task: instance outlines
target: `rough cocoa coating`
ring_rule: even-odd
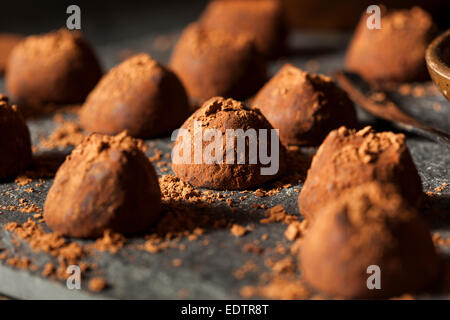
[[[171,58],[170,65],[174,71],[180,78],[184,85],[193,104],[200,106],[208,99],[217,96],[231,97],[235,99],[244,99],[255,93],[266,81],[266,69],[262,59],[255,49],[253,40],[244,34],[233,34],[218,30],[210,30],[202,27],[197,24],[191,24],[184,31],[175,48]]]
[[[14,48],[10,55],[6,73],[6,85],[12,99],[21,105],[29,105],[34,106],[47,103],[66,104],[82,102],[100,78],[102,74],[100,65],[91,47],[82,37],[80,33],[63,29],[42,35],[29,36]]]
[[[356,126],[357,122],[355,108],[345,92],[335,85],[331,78],[321,75],[308,73],[290,64],[286,64],[258,93],[253,101],[253,105],[261,110],[264,115],[274,128],[280,129],[280,137],[283,143],[298,145],[319,145],[330,131],[341,126],[345,126],[351,128]]]
[[[401,195],[396,192],[396,187],[375,182],[371,182],[346,190],[340,198],[332,201],[323,208],[306,233],[300,248],[300,264],[303,278],[313,287],[325,293],[345,298],[387,298],[405,293],[413,293],[426,288],[436,280],[440,270],[440,260],[437,255],[427,226],[421,219],[419,214],[405,202]],[[367,281],[373,272],[368,273],[367,268],[372,265],[380,267],[381,289],[368,290]]]
[[[418,7],[414,7],[409,10],[393,10],[388,12],[384,11],[381,20],[381,29],[367,29],[368,14],[363,14],[347,52],[346,65],[349,70],[357,73],[370,82],[381,84],[386,81],[392,83],[407,82],[425,80],[429,78],[426,68],[425,59],[425,52],[428,45],[436,34],[436,28],[430,15]]]
[[[128,59],[109,71],[101,80],[95,88],[89,95],[81,110],[80,121],[87,131],[109,134],[116,134],[126,129],[129,135],[141,138],[149,138],[160,135],[179,127],[189,115],[188,99],[184,87],[174,73],[158,63],[146,54],[142,53]]]
[[[306,179],[298,199],[299,213],[308,218],[312,218],[321,210],[326,200],[340,196],[343,191],[352,187],[368,182],[375,181],[393,184],[412,206],[418,205],[423,195],[421,181],[406,144],[404,135],[387,132],[375,133],[369,126],[357,132],[342,127],[331,132],[324,141],[314,157]]]
[[[10,53],[15,46],[23,40],[23,38],[21,35],[9,33],[0,33],[0,75],[4,73]]]
[[[256,47],[261,54],[267,57],[275,57],[285,52],[287,29],[284,23],[282,6],[280,1],[276,0],[252,0],[248,1],[232,0],[218,0],[210,2],[198,21],[207,28],[226,31],[236,35],[244,33],[255,39]]]
[[[44,218],[48,226],[55,231],[67,236],[75,237],[88,238],[100,236],[106,229],[125,234],[138,232],[146,229],[157,219],[160,213],[161,195],[157,178],[154,168],[140,148],[136,140],[127,136],[125,132],[115,136],[108,136],[97,134],[91,134],[68,156],[56,174],[54,182],[48,193],[44,207]]]
[[[220,190],[245,189],[258,186],[280,175],[284,168],[285,150],[279,141],[279,169],[276,175],[261,175],[261,168],[269,166],[261,164],[259,157],[256,164],[249,164],[249,140],[246,138],[245,157],[245,164],[237,164],[236,160],[231,164],[226,164],[226,129],[242,129],[246,131],[250,129],[255,129],[259,139],[259,129],[268,129],[268,150],[271,151],[270,132],[272,127],[258,109],[251,109],[242,103],[234,100],[216,97],[209,100],[189,118],[185,122],[181,128],[189,131],[189,138],[185,140],[178,136],[174,146],[176,154],[182,156],[184,148],[179,147],[185,144],[190,144],[191,163],[172,163],[172,169],[178,177],[194,186]],[[205,163],[205,159],[199,164],[194,163],[194,156],[195,148],[194,144],[195,134],[194,128],[195,120],[199,122],[204,132],[208,129],[217,129],[223,134],[223,163]],[[237,151],[237,145],[235,141],[234,146],[235,160],[240,156]],[[203,140],[202,146],[203,150],[212,142]]]
[[[0,94],[0,179],[8,178],[16,174],[23,169],[31,162],[32,156],[30,133],[26,124],[22,116],[15,105],[10,105],[6,96]]]

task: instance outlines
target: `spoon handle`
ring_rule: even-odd
[[[418,126],[413,126],[405,123],[399,122],[395,124],[400,128],[405,130],[416,134],[422,136],[439,143],[442,144],[447,145],[450,149],[450,135],[440,130],[430,127],[424,125]]]
[[[398,127],[405,130],[422,136],[434,141],[445,145],[450,148],[450,135],[438,129],[425,125],[407,114],[398,108],[396,104],[388,100],[378,103],[369,98],[365,91],[370,89],[363,90],[348,76],[343,72],[337,72],[335,77],[340,86],[347,92],[353,101],[367,112],[381,119],[389,121]]]

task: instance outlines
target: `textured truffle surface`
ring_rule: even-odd
[[[217,96],[223,96],[227,98],[244,99],[255,93],[264,83],[266,79],[266,69],[262,59],[255,49],[253,40],[244,34],[234,34],[218,30],[212,30],[204,28],[197,24],[191,24],[186,28],[178,42],[171,57],[170,65],[183,83],[193,104],[200,106],[208,99]]]
[[[314,157],[305,182],[298,199],[299,210],[302,215],[309,218],[314,217],[320,210],[328,199],[339,197],[344,190],[365,183],[375,181],[393,184],[412,207],[419,203],[423,196],[421,181],[406,144],[404,135],[391,132],[376,133],[367,127],[357,132],[342,127],[331,132],[324,141]]]
[[[184,152],[190,155],[188,163],[183,162],[177,163],[172,161],[172,168],[178,177],[194,186],[222,190],[253,188],[273,179],[283,171],[285,151],[277,136],[278,152],[279,171],[274,174],[265,175],[261,174],[261,168],[270,166],[261,163],[260,158],[252,165],[249,160],[249,145],[261,147],[259,142],[260,134],[259,129],[268,129],[267,149],[269,153],[272,147],[270,138],[272,126],[257,109],[251,109],[242,103],[234,100],[216,97],[209,100],[186,121],[181,128],[187,130],[189,136],[178,135],[174,148],[174,154],[181,158],[185,156]],[[196,121],[204,134],[209,129],[217,129],[222,135],[222,143],[223,157],[219,157],[215,152],[211,152],[212,156],[217,158],[223,162],[218,163],[204,157],[199,162],[195,163],[196,147],[201,146],[204,154],[208,145],[215,141],[215,137],[209,140],[205,138],[197,144],[195,138],[202,135],[195,127]],[[243,134],[248,130],[254,130],[259,140],[251,142],[247,138],[245,145],[245,159],[243,154],[238,152],[238,144],[235,139],[234,148],[227,146],[226,129],[243,129]],[[234,162],[227,163],[227,152],[234,153]],[[242,164],[237,163],[238,158],[244,160]]]
[[[89,95],[83,106],[80,117],[82,124],[87,131],[109,134],[116,134],[126,130],[132,137],[149,138],[163,134],[180,126],[189,115],[188,99],[184,87],[174,73],[163,66],[146,54],[141,53],[128,59],[112,69],[103,77],[95,88]]]
[[[84,40],[79,32],[62,29],[42,35],[29,36],[14,48],[10,55],[6,72],[6,79],[7,89],[12,99],[21,105],[30,105],[34,106],[46,103],[65,104],[82,102],[101,77],[101,67],[90,45]]]
[[[306,233],[301,246],[300,255],[300,262],[303,278],[311,285],[322,292],[347,298],[387,298],[405,293],[413,293],[429,286],[438,276],[440,265],[428,228],[416,211],[407,205],[393,186],[371,182],[348,190],[341,195],[340,199],[336,199],[323,208]],[[374,284],[375,280],[368,279],[374,271],[368,272],[368,266],[379,266],[381,289],[368,290],[367,283]]]
[[[287,63],[258,93],[253,101],[253,105],[261,110],[264,115],[274,128],[280,129],[280,137],[283,143],[299,145],[319,145],[330,131],[344,125],[350,128],[355,127],[357,122],[355,109],[352,102],[344,91],[339,88],[328,76],[311,74]]]
[[[57,171],[54,182],[48,193],[44,207],[44,218],[48,226],[55,231],[67,236],[78,237],[94,237],[99,236],[107,229],[121,233],[132,233],[141,231],[149,227],[158,217],[160,212],[161,194],[156,174],[154,168],[140,148],[136,140],[127,136],[125,132],[115,136],[108,136],[97,134],[91,134],[67,157],[65,161]]]
[[[4,33],[0,33],[0,74],[3,74],[6,68],[7,62],[10,54],[13,49],[19,42],[23,40],[23,37],[17,34]]]
[[[16,174],[23,169],[31,162],[32,156],[30,134],[27,126],[22,116],[15,105],[10,105],[6,96],[0,94],[0,179],[8,178]]]
[[[348,69],[359,74],[368,81],[380,84],[385,81],[393,83],[417,81],[428,79],[425,61],[425,52],[428,45],[436,33],[436,28],[430,15],[418,7],[414,7],[409,10],[394,10],[387,12],[383,12],[381,20],[381,29],[368,29],[367,24],[368,14],[363,14],[347,52],[346,63]]]
[[[275,57],[283,53],[285,50],[286,27],[284,23],[282,6],[280,1],[276,0],[252,0],[248,1],[232,0],[216,0],[209,3],[202,15],[200,19],[200,23],[209,29],[223,30],[235,34],[246,34],[255,39],[256,47],[261,54],[268,57]]]

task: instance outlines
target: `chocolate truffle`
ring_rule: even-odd
[[[267,57],[275,57],[283,53],[285,49],[285,43],[287,31],[284,23],[282,6],[279,0],[249,0],[245,1],[237,0],[216,0],[210,2],[200,18],[199,22],[207,28],[226,31],[236,35],[244,33],[255,39],[257,50],[263,55]]]
[[[339,88],[329,77],[322,75],[310,74],[290,64],[286,64],[258,93],[253,101],[253,105],[261,110],[264,115],[274,128],[280,129],[280,138],[284,144],[305,145],[319,145],[330,131],[341,126],[355,127],[357,122],[355,109],[352,102],[344,91]]]
[[[387,298],[405,293],[413,293],[426,288],[436,280],[440,269],[440,262],[433,244],[428,228],[417,212],[406,204],[393,186],[371,182],[346,190],[340,198],[329,202],[313,222],[301,243],[300,254],[300,263],[303,279],[315,288],[325,293],[346,298]],[[373,265],[379,267],[380,289],[368,289],[368,283],[375,286],[376,282],[371,276],[376,276]]]
[[[80,117],[81,123],[86,130],[106,134],[116,134],[126,129],[129,135],[141,138],[150,138],[167,132],[180,126],[189,115],[188,99],[183,86],[174,73],[158,63],[146,54],[142,53],[131,57],[109,71],[101,80],[88,97],[82,108]]]
[[[98,61],[90,45],[84,40],[79,32],[61,29],[47,34],[28,37],[14,48],[10,55],[6,72],[6,85],[12,99],[22,105],[38,106],[46,103],[59,104],[66,104],[82,102],[101,77],[101,69]]]
[[[242,34],[235,35],[227,32],[206,29],[196,24],[190,24],[183,33],[176,46],[172,55],[170,64],[174,71],[180,78],[184,85],[193,104],[199,106],[208,99],[217,96],[231,97],[237,99],[244,99],[253,94],[263,85],[266,79],[266,71],[264,63],[255,49],[253,40]]]
[[[298,199],[298,205],[301,214],[308,218],[314,217],[321,209],[326,201],[334,197],[339,197],[344,190],[367,182],[376,181],[383,183],[390,183],[396,186],[401,194],[412,206],[418,205],[423,196],[421,181],[406,144],[404,135],[387,132],[375,133],[369,126],[357,132],[342,127],[331,132],[319,148],[313,159],[304,184]]]
[[[139,142],[123,133],[116,136],[109,136],[98,134],[91,134],[79,145],[73,151],[57,171],[54,182],[48,193],[44,207],[44,218],[48,226],[55,231],[67,236],[87,238],[100,236],[107,229],[124,234],[138,232],[144,230],[152,224],[158,217],[160,213],[161,195],[157,177],[154,168],[140,148]]]
[[[23,37],[19,35],[15,34],[5,33],[0,33],[0,75],[1,73],[2,75],[5,70],[9,56],[12,50],[19,42],[23,40]]]
[[[10,105],[8,102],[8,98],[4,95],[0,94],[0,175],[0,179],[7,178],[16,174],[27,166],[31,162],[32,156],[31,143],[29,130],[22,116],[15,105]]]
[[[377,84],[383,84],[383,82],[394,83],[417,81],[428,79],[425,62],[425,52],[428,45],[436,33],[436,29],[431,17],[428,13],[418,7],[414,7],[409,10],[395,10],[383,13],[381,20],[381,29],[369,29],[366,24],[370,14],[363,14],[347,52],[346,63],[348,69],[359,74],[368,81]]]
[[[183,124],[176,140],[172,154],[172,169],[179,178],[196,187],[202,187],[221,190],[242,189],[253,188],[275,178],[283,171],[285,152],[275,131],[258,109],[251,109],[242,103],[231,99],[226,99],[219,97],[214,97],[209,100],[189,118]],[[266,154],[270,155],[272,161],[263,163],[260,149],[266,145]],[[266,132],[267,139],[263,137],[261,132]],[[252,150],[259,153],[251,156]],[[243,140],[247,133],[250,133],[247,139]],[[208,131],[214,132],[211,137]],[[270,169],[267,172],[263,169]]]

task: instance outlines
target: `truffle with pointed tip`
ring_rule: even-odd
[[[298,145],[319,145],[330,131],[344,125],[350,128],[355,127],[357,123],[356,112],[353,104],[345,92],[338,87],[328,76],[308,73],[290,64],[286,64],[257,94],[252,103],[255,107],[259,108],[264,115],[274,128],[280,129],[280,137],[283,143]]]
[[[332,200],[323,208],[306,233],[301,244],[299,260],[303,278],[308,284],[324,293],[340,297],[355,299],[364,298],[387,298],[407,293],[413,293],[427,288],[437,279],[440,269],[440,262],[433,244],[429,230],[417,211],[408,205],[393,185],[370,182],[347,190],[337,199]],[[380,285],[380,288],[370,290],[367,285]]]
[[[80,119],[82,125],[87,131],[108,134],[116,134],[125,130],[132,136],[142,138],[150,138],[163,134],[180,126],[189,115],[188,99],[184,87],[174,73],[154,60],[148,54],[140,53],[126,60],[108,72],[89,95],[81,110]]]
[[[110,136],[98,134],[91,134],[68,156],[57,172],[53,184],[48,193],[44,206],[44,217],[46,224],[54,230],[66,236],[88,238],[101,236],[106,229],[126,234],[142,231],[152,225],[160,215],[161,194],[156,173],[152,165],[142,150],[140,143],[123,132],[116,136]]]
[[[382,9],[381,29],[369,29],[366,24],[370,14],[363,14],[348,49],[346,57],[346,65],[348,70],[358,73],[365,79],[381,86],[384,82],[393,83],[409,82],[429,79],[425,63],[425,50],[436,34],[436,28],[429,13],[418,7],[414,7],[410,9],[386,11]]]
[[[10,55],[6,71],[6,85],[12,100],[18,103],[20,107],[25,106],[40,106],[44,104],[69,104],[83,102],[102,75],[101,67],[92,48],[82,37],[80,32],[68,30],[64,28],[47,34],[30,36],[16,46],[14,48]]]
[[[5,95],[0,94],[0,175],[0,179],[8,178],[18,173],[29,165],[32,159],[32,154],[30,134],[25,121],[15,105],[10,105],[8,99]]]
[[[276,0],[252,0],[248,1],[234,0],[216,0],[210,2],[200,17],[199,22],[207,28],[212,29],[226,31],[237,35],[242,34],[246,34],[255,39],[257,50],[263,55],[267,57],[276,57],[285,52],[286,48],[286,42],[287,28],[284,22],[282,5],[280,1]]]
[[[243,34],[234,34],[219,30],[212,30],[202,27],[198,24],[191,24],[184,31],[176,45],[170,61],[170,65],[183,83],[193,104],[198,107],[203,104],[206,100],[215,96],[222,96],[237,99],[244,99],[255,93],[264,83],[266,79],[266,70],[265,65],[261,57],[255,49],[254,40]]]
[[[220,97],[214,97],[209,100],[189,118],[185,122],[181,128],[185,133],[179,134],[175,143],[172,158],[172,169],[180,179],[194,186],[220,190],[244,189],[256,187],[279,176],[285,167],[285,150],[279,141],[278,135],[273,135],[272,127],[258,109],[251,109],[241,102]],[[261,143],[265,143],[267,152],[272,158],[272,163],[262,163],[260,154],[256,154],[257,158],[250,156],[250,145],[256,152],[260,152]],[[253,138],[246,138],[244,147],[239,148],[239,140],[245,137],[246,133],[254,133]],[[272,166],[273,172],[262,173],[261,169]],[[261,136],[261,129],[266,129],[267,139]],[[221,132],[219,137],[215,134],[208,137],[208,131],[213,132]],[[229,133],[237,135],[227,139],[227,130],[233,130]],[[242,128],[242,132],[236,131]]]
[[[376,133],[369,126],[359,131],[352,130],[342,127],[336,130],[331,131],[319,148],[314,156],[303,187],[298,198],[298,204],[300,213],[307,218],[313,218],[320,212],[326,201],[330,199],[339,197],[343,191],[361,184],[374,181],[393,184],[404,198],[413,206],[417,206],[423,198],[423,194],[421,180],[407,147],[404,135],[391,132],[384,132]]]

